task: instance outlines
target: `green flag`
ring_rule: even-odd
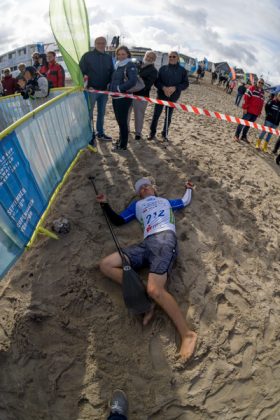
[[[51,27],[55,38],[68,70],[75,85],[83,86],[83,77],[79,67],[79,62],[82,56],[85,52],[89,51],[90,45],[89,25],[87,11],[85,4],[83,0],[50,0],[50,6],[49,10]]]

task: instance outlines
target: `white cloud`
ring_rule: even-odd
[[[121,0],[104,0],[98,4],[93,4],[88,0],[88,10],[90,25],[91,39],[102,34],[107,35],[110,42],[113,35],[121,35],[123,41],[130,46],[134,45],[144,46],[163,51],[175,48],[184,53],[200,58],[206,57],[212,61],[226,60],[232,65],[242,66],[246,71],[250,71],[267,76],[268,72],[272,81],[280,83],[280,69],[278,56],[280,48],[280,9],[278,0],[258,0],[254,2],[221,0],[201,0],[197,3],[184,0],[147,0],[143,1],[135,0],[128,2]],[[25,0],[23,8],[21,0],[1,0],[2,21],[0,31],[0,54],[27,43],[52,40],[51,30],[48,19],[48,2],[34,2],[34,0]]]

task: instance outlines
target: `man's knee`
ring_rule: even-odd
[[[154,283],[150,283],[148,282],[147,288],[147,292],[150,297],[154,300],[157,301],[161,299],[162,293],[164,289],[163,287],[158,285]]]
[[[120,256],[118,253],[114,253],[112,254],[107,256],[102,259],[99,263],[99,267],[100,271],[104,274],[108,274],[112,268],[118,268],[122,266],[122,261]]]

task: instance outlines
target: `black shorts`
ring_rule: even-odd
[[[144,267],[149,267],[149,272],[161,275],[166,273],[170,274],[173,263],[177,255],[177,239],[175,233],[170,230],[166,231],[160,232],[147,237],[143,242],[122,249],[123,253],[128,257],[132,268],[137,269]]]

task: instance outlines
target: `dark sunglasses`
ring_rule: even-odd
[[[179,56],[175,55],[170,55],[169,58],[177,58]]]
[[[258,82],[259,84],[264,85],[264,82]]]

